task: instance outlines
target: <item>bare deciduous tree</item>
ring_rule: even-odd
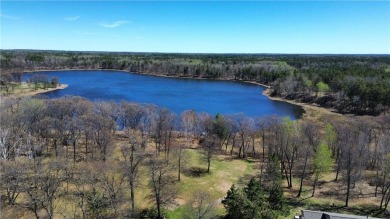
[[[129,143],[121,147],[121,152],[124,159],[123,164],[122,162],[124,175],[127,177],[129,183],[130,189],[131,209],[133,214],[135,211],[135,190],[137,186],[139,173],[139,168],[141,164],[145,157],[146,140],[142,139],[141,135],[134,130],[130,129],[126,129],[125,131],[127,135]]]
[[[54,210],[56,206],[56,201],[62,194],[62,184],[65,180],[67,176],[66,174],[66,163],[62,160],[57,160],[51,161],[46,164],[42,164],[41,160],[37,160],[31,165],[29,165],[30,169],[29,177],[26,181],[24,189],[27,195],[27,198],[25,202],[24,207],[30,210],[35,214],[36,218],[39,218],[39,213],[40,209],[44,209],[47,213],[50,219],[54,218]]]
[[[173,169],[171,164],[167,160],[157,157],[157,155],[150,155],[148,164],[149,168],[149,172],[150,180],[149,184],[152,191],[151,197],[155,202],[157,210],[158,217],[159,219],[163,218],[161,208],[165,205],[172,203],[175,196],[176,196],[177,190],[175,186],[175,181],[172,175]]]
[[[25,180],[26,176],[27,169],[25,164],[22,162],[12,162],[0,161],[1,167],[1,174],[0,178],[1,186],[6,192],[6,197],[8,204],[13,205],[16,203],[16,200],[19,195],[19,194],[23,192],[23,184]]]
[[[191,210],[193,215],[198,219],[208,219],[213,217],[215,213],[216,202],[214,198],[211,197],[210,194],[203,190],[199,190],[201,191],[195,191],[192,198],[190,200],[188,204],[188,205]]]

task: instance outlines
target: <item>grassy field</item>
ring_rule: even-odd
[[[19,83],[14,83],[14,85],[10,87],[8,91],[4,88],[0,89],[0,96],[3,97],[8,98],[19,97],[28,96],[32,96],[52,91],[59,89],[64,89],[69,86],[66,84],[58,84],[57,87],[45,87],[45,86],[41,84],[36,86],[36,85],[28,83],[24,83],[18,84]]]
[[[236,160],[224,155],[217,156],[212,160],[210,173],[206,173],[201,171],[206,171],[206,165],[201,163],[201,155],[198,150],[192,149],[187,149],[185,153],[189,159],[187,164],[188,170],[183,174],[182,179],[179,185],[179,191],[178,200],[182,205],[173,211],[168,213],[167,218],[183,218],[182,216],[188,213],[188,207],[184,206],[186,205],[189,197],[193,197],[193,193],[195,193],[206,189],[209,194],[215,199],[216,205],[216,211],[217,215],[222,215],[226,213],[221,202],[222,199],[233,184],[241,186],[245,183],[252,177],[256,175],[256,162],[249,162],[245,160]],[[193,172],[201,172],[199,176]]]
[[[34,86],[32,84],[24,83],[21,84],[17,83],[12,83],[10,86],[9,90],[9,94],[13,94],[24,93],[28,92],[32,90]],[[4,88],[0,90],[0,94],[2,95],[7,94],[7,92],[5,88]]]

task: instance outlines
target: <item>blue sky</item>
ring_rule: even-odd
[[[390,54],[390,1],[343,1],[260,1],[242,2],[200,1],[192,2],[184,1],[158,2],[124,1],[111,2],[105,1],[68,1],[64,2],[58,1],[1,1],[0,17],[1,21],[1,49],[38,49],[92,51],[172,52],[195,53],[314,53],[357,54]]]

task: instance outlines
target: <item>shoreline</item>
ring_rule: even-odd
[[[61,84],[57,85],[58,86],[54,88],[40,89],[33,91],[35,90],[31,89],[28,91],[27,92],[15,93],[7,95],[1,95],[0,98],[3,100],[17,98],[32,96],[34,96],[40,94],[51,92],[53,91],[66,89],[68,86],[68,84]]]
[[[314,119],[318,120],[320,118],[318,117],[329,116],[338,117],[347,116],[337,112],[333,111],[334,109],[325,108],[311,104],[299,102],[294,100],[290,100],[280,97],[274,97],[270,95],[271,93],[271,87],[270,87],[266,89],[261,93],[271,100],[276,101],[284,102],[298,106],[300,106],[304,111],[301,118],[299,119]]]
[[[22,72],[24,73],[28,73],[45,72],[49,72],[53,71],[51,72],[58,71],[100,71],[98,70],[107,71],[111,71],[126,72],[130,72],[126,70],[109,69],[75,69],[69,68],[65,68],[63,69],[56,69],[52,70],[54,69],[48,70],[49,69],[35,70],[27,70]]]
[[[294,105],[301,107],[303,111],[302,115],[300,119],[307,118],[313,118],[318,117],[318,114],[322,115],[333,116],[337,116],[339,117],[344,115],[339,113],[338,113],[331,109],[318,106],[311,104],[299,102],[294,100],[290,100],[280,97],[274,97],[270,95],[272,88],[271,86],[267,85],[254,81],[238,80],[231,78],[224,78],[226,79],[218,78],[212,78],[190,77],[184,77],[170,75],[150,73],[151,72],[132,72],[127,70],[109,69],[77,69],[65,68],[63,69],[51,69],[31,70],[23,71],[23,73],[43,72],[56,71],[100,71],[98,70],[107,71],[113,71],[144,75],[151,76],[170,78],[204,80],[228,81],[237,82],[241,82],[255,85],[264,87],[265,89],[262,94],[271,100],[276,101],[288,103]],[[32,96],[37,94],[44,93],[59,89],[65,89],[68,85],[64,86],[66,87],[61,88],[57,88],[50,90],[44,90],[41,92],[34,92],[25,96]]]

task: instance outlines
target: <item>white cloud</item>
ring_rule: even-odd
[[[20,17],[7,15],[3,14],[0,14],[0,17],[8,19],[12,19],[15,20],[20,19]]]
[[[121,21],[116,21],[112,23],[106,23],[104,22],[98,23],[98,25],[106,28],[114,28],[126,23],[128,23],[127,21],[119,20]]]
[[[65,17],[64,20],[69,21],[74,21],[78,20],[81,16],[71,16],[69,17]]]
[[[76,31],[77,34],[88,35],[94,35],[94,33],[90,32]]]

